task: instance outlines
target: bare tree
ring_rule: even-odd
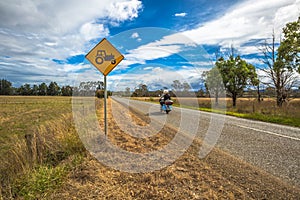
[[[209,92],[210,96],[215,98],[215,104],[218,105],[219,103],[219,97],[221,96],[225,96],[225,90],[223,82],[222,77],[218,68],[215,66],[210,70],[203,73],[203,76],[205,76],[205,82],[206,90]]]
[[[287,68],[284,64],[282,60],[281,60],[276,56],[275,37],[274,32],[272,36],[272,40],[271,44],[266,41],[265,42],[263,46],[259,48],[260,52],[263,54],[263,58],[260,60],[265,64],[265,68],[260,68],[260,70],[264,72],[263,78],[264,77],[271,80],[269,82],[262,83],[271,87],[274,87],[276,92],[276,98],[277,106],[281,107],[283,103],[283,102],[287,100],[288,94],[291,89],[295,83],[296,79],[293,71],[292,70]]]

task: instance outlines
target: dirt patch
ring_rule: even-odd
[[[209,154],[205,159],[199,159],[198,154],[201,141],[196,139],[184,154],[172,164],[158,171],[143,173],[129,173],[118,171],[103,165],[92,157],[88,156],[83,163],[78,166],[70,173],[67,181],[61,189],[51,196],[51,199],[297,199],[300,195],[299,187],[290,185],[271,175],[222,151],[216,149]],[[109,139],[116,145],[125,150],[135,152],[149,152],[161,148],[169,142],[174,136],[177,131],[166,125],[158,134],[148,138],[136,138],[122,131],[114,121],[110,115],[110,108],[109,111],[109,133],[110,131]],[[130,114],[134,122],[147,127],[147,116],[140,115],[132,110]],[[104,122],[100,120],[100,124]]]

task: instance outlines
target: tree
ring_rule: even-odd
[[[200,89],[196,92],[196,96],[199,97],[205,97],[205,93],[203,89],[202,88]]]
[[[31,95],[32,94],[32,90],[30,86],[30,84],[25,84],[23,85],[17,89],[17,94],[22,95]]]
[[[100,81],[97,82],[95,84],[99,85],[97,87],[97,90],[104,90],[104,82]]]
[[[191,88],[191,86],[186,82],[185,82],[182,84],[183,92],[187,93]]]
[[[47,87],[46,83],[41,83],[39,86],[39,87],[38,91],[39,89],[38,94],[43,96],[47,95],[47,91],[48,87]]]
[[[216,65],[221,74],[223,81],[224,86],[231,97],[232,99],[233,107],[236,107],[236,103],[237,97],[242,96],[244,90],[247,85],[257,85],[258,81],[256,71],[254,66],[250,64],[249,64],[239,56],[235,57],[234,57],[233,53],[229,58],[230,59],[226,60],[222,57],[217,60]]]
[[[33,85],[32,89],[32,93],[31,91],[32,95],[38,95],[39,91],[39,87],[37,85]]]
[[[59,95],[60,91],[60,88],[56,82],[51,82],[48,87],[47,92],[48,95],[54,96]]]
[[[205,84],[208,91],[211,97],[215,97],[215,104],[218,105],[218,101],[220,94],[224,91],[224,87],[222,77],[219,70],[217,66],[215,66],[210,70],[204,73],[203,75],[206,76],[205,80]]]
[[[12,86],[11,82],[8,81],[4,79],[1,79],[0,82],[0,95],[10,95],[12,92]]]
[[[266,40],[265,43],[260,49],[264,57],[260,60],[267,66],[265,68],[261,68],[261,70],[265,73],[264,77],[270,79],[270,82],[264,83],[264,84],[275,88],[277,107],[281,107],[283,103],[286,99],[288,95],[288,92],[294,84],[295,82],[295,77],[292,68],[287,65],[285,59],[280,56],[276,56],[275,39],[274,33],[272,36],[272,40],[271,44],[268,44]]]
[[[126,87],[125,91],[125,95],[126,97],[130,97],[130,88],[128,87]]]
[[[178,80],[174,80],[173,83],[172,85],[171,83],[171,87],[173,87],[176,92],[177,90],[177,92],[182,90],[183,88],[183,87],[182,83]]]
[[[283,29],[284,38],[280,45],[278,49],[278,60],[280,60],[284,66],[284,67],[289,69],[289,70],[293,69],[299,72],[300,74],[300,16],[299,16],[297,21],[286,24],[286,25]]]
[[[70,86],[64,86],[61,88],[61,92],[62,96],[72,96],[73,90],[74,89]]]
[[[73,93],[74,91],[76,95],[91,96],[95,96],[96,91],[99,90],[104,90],[104,83],[100,81],[89,81],[87,82],[80,82],[80,84],[78,88],[74,88]]]
[[[138,88],[134,90],[136,91],[133,92],[133,96],[140,97],[145,97],[149,96],[149,93],[148,88],[146,84],[139,84]]]

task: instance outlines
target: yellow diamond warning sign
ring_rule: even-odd
[[[124,58],[124,57],[109,41],[105,38],[104,37],[85,57],[105,76],[109,74]]]

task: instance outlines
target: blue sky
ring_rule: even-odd
[[[278,43],[281,36],[281,32],[286,23],[296,20],[300,12],[300,0],[230,0],[226,1],[220,0],[211,1],[207,0],[98,0],[63,0],[59,1],[9,0],[11,1],[0,1],[0,77],[9,80],[17,87],[25,83],[38,84],[45,82],[55,81],[61,85],[77,85],[80,81],[97,80],[103,80],[102,74],[83,57],[105,36],[126,58],[108,75],[109,88],[115,90],[123,89],[128,86],[133,90],[139,83],[145,83],[152,89],[159,89],[159,87],[169,87],[173,80],[187,81],[194,88],[200,88],[200,77],[202,72],[212,67],[215,58],[214,54],[217,50],[224,54],[232,44],[240,55],[250,63],[256,66],[260,66],[258,46],[266,39],[270,38],[274,29]]]

